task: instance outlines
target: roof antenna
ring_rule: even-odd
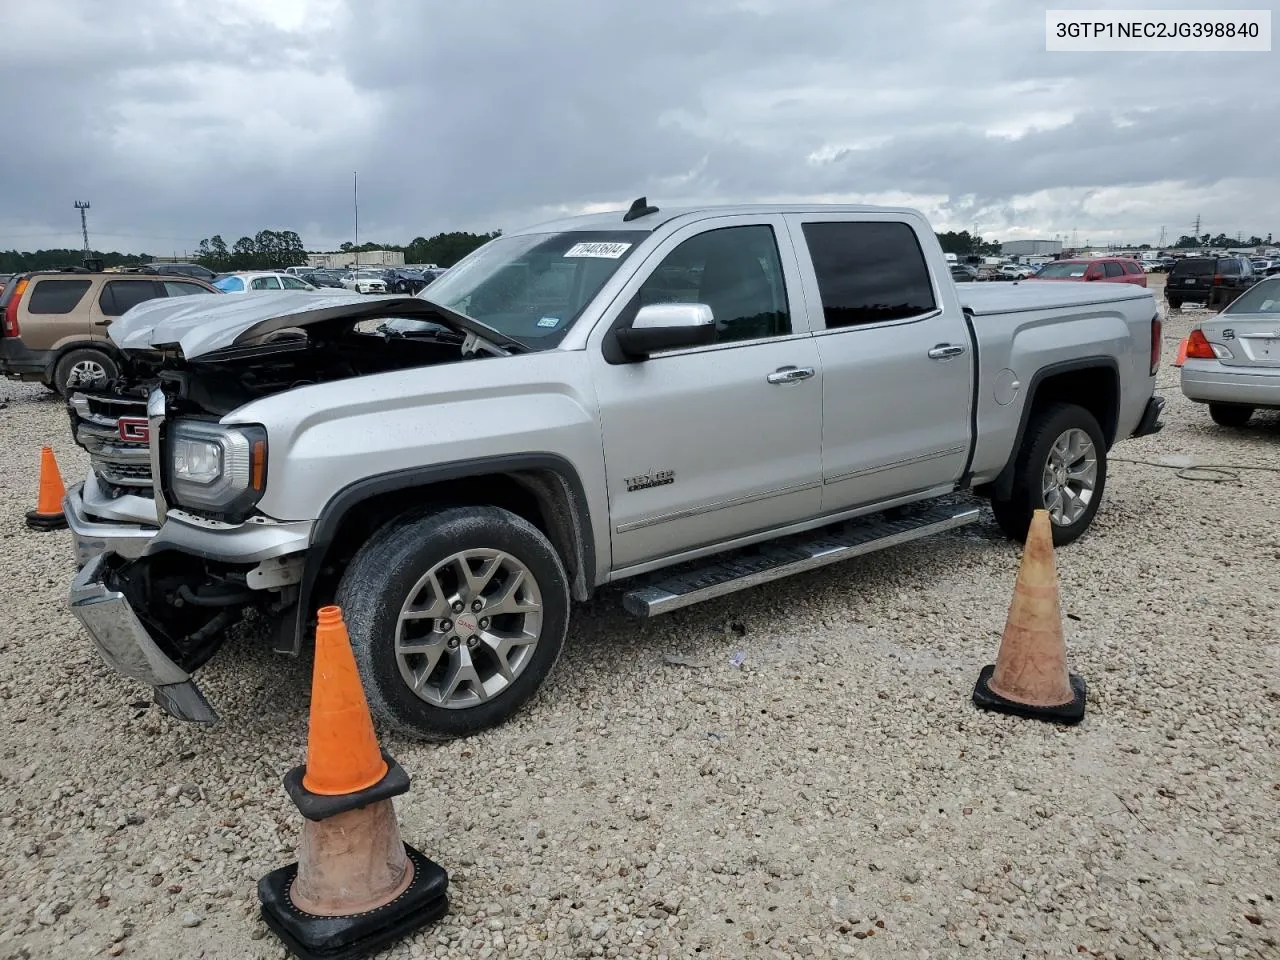
[[[634,201],[629,209],[623,218],[624,223],[659,211],[657,207],[648,205],[647,198],[642,196]]]

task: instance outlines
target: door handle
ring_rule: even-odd
[[[937,360],[946,360],[964,353],[966,348],[962,345],[944,344],[939,344],[928,351],[929,358]]]
[[[767,382],[771,384],[783,384],[799,382],[815,376],[815,369],[807,367],[803,368],[792,366],[785,366],[767,375]]]

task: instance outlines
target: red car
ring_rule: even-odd
[[[1135,284],[1145,288],[1147,284],[1147,277],[1142,267],[1136,260],[1118,257],[1060,260],[1044,264],[1029,280],[1065,281],[1097,281]]]

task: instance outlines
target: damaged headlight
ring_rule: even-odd
[[[175,421],[169,435],[169,491],[175,504],[195,510],[233,517],[241,516],[260,499],[265,488],[267,451],[265,429],[259,426],[241,426],[229,427],[196,421]]]

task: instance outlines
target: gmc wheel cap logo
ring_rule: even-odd
[[[118,434],[121,441],[145,444],[149,442],[149,421],[145,418],[124,417],[118,419]]]

